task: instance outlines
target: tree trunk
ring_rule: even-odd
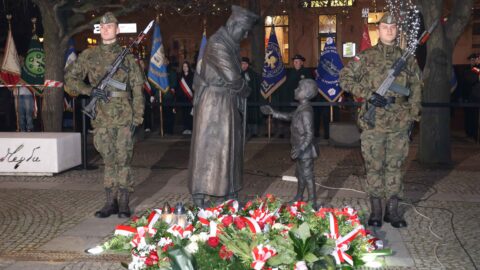
[[[60,30],[55,18],[56,14],[54,13],[53,8],[47,1],[37,1],[37,5],[39,6],[42,16],[42,20],[44,31],[44,39],[45,61],[46,65],[45,70],[45,79],[63,82],[64,64],[64,55],[67,48],[67,43],[63,40],[63,36],[59,36]],[[42,101],[42,110],[41,114],[44,131],[49,132],[62,132],[63,108],[63,101],[64,93],[63,88],[45,88],[44,91]]]
[[[427,43],[427,55],[426,64],[423,73],[424,79],[423,102],[430,103],[450,103],[450,80],[452,73],[452,61],[453,49],[458,38],[468,22],[473,1],[462,1],[462,3],[455,3],[454,10],[449,17],[447,25],[439,24],[432,34],[430,39]],[[442,164],[451,162],[450,121],[450,107],[429,107],[424,106],[422,109],[422,119],[420,123],[420,142],[418,154],[418,158],[421,163],[428,164]],[[439,19],[442,14],[443,6],[443,1],[435,0],[421,0],[420,2],[427,29],[434,21]]]
[[[254,26],[252,31],[251,48],[253,64],[252,68],[261,75],[263,70],[264,56],[265,48],[264,37],[265,35],[264,18],[261,14],[261,1],[253,0],[249,0],[249,9],[256,13],[256,14],[260,15],[260,19],[258,21]]]

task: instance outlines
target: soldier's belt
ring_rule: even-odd
[[[108,91],[107,94],[109,98],[130,98],[130,92],[124,91]]]

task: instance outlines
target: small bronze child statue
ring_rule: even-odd
[[[312,79],[304,79],[299,81],[299,85],[295,92],[295,99],[299,101],[299,105],[295,111],[290,113],[279,112],[274,110],[271,106],[267,105],[261,107],[262,114],[271,115],[275,118],[291,122],[290,128],[291,132],[291,136],[290,140],[292,145],[291,158],[296,161],[296,170],[295,174],[298,180],[297,193],[292,201],[299,201],[303,200],[303,194],[306,186],[308,193],[308,202],[312,203],[313,208],[317,210],[316,195],[316,190],[314,172],[314,159],[318,157],[317,151],[313,143],[314,135],[313,129],[314,125],[313,120],[313,109],[309,101],[317,95],[318,88],[316,82]]]

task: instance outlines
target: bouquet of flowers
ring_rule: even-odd
[[[194,207],[187,210],[180,203],[173,209],[167,206],[162,209],[153,209],[141,217],[133,217],[129,225],[117,225],[113,238],[92,250],[96,252],[107,250],[125,250],[131,252],[132,259],[130,263],[122,265],[132,270],[185,269],[293,269],[297,270],[316,269],[347,269],[374,262],[375,257],[379,255],[387,255],[392,252],[388,249],[382,249],[381,241],[371,235],[361,224],[357,212],[349,206],[341,209],[331,208],[321,208],[316,211],[308,204],[300,201],[292,204],[285,204],[271,195],[248,202],[243,208],[239,208],[238,201],[229,200],[215,207],[202,209]]]

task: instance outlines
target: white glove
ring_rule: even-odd
[[[150,98],[150,103],[154,103],[155,99],[154,95],[153,97],[152,95]]]

